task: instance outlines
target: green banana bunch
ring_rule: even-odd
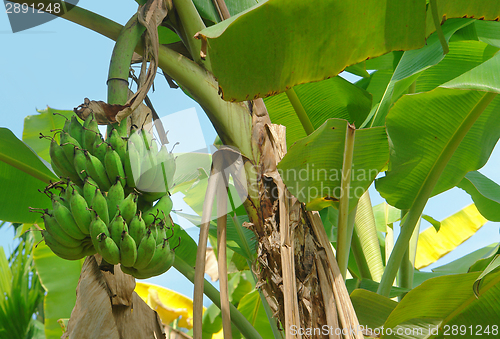
[[[58,256],[70,260],[79,259],[98,252],[109,264],[121,264],[125,272],[141,278],[162,274],[172,265],[175,256],[167,241],[167,235],[172,224],[169,214],[172,208],[172,203],[168,191],[172,184],[175,167],[174,155],[163,146],[158,151],[158,146],[152,134],[142,129],[133,129],[128,138],[123,138],[116,129],[112,129],[107,138],[103,139],[94,115],[90,114],[82,124],[75,115],[67,120],[60,134],[60,143],[52,138],[50,146],[51,162],[54,170],[59,177],[68,179],[48,185],[45,193],[52,198],[52,209],[44,211],[43,217],[45,228],[42,233],[47,244]],[[60,190],[59,194],[51,193],[52,188]]]

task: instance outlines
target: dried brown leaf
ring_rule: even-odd
[[[81,274],[77,289],[77,300],[68,323],[67,330],[61,338],[98,339],[125,339],[148,338],[165,338],[162,325],[157,313],[150,308],[134,291],[129,295],[130,306],[119,306],[113,305],[109,293],[116,288],[120,289],[125,286],[125,290],[129,290],[130,280],[122,273],[118,266],[114,266],[115,275],[106,277],[99,268],[96,257],[87,257],[83,265]],[[119,281],[112,282],[113,278]],[[111,283],[111,287],[107,284]]]
[[[158,67],[158,55],[159,45],[157,28],[166,16],[171,5],[170,1],[162,0],[150,0],[144,5],[139,7],[138,14],[138,21],[146,28],[145,43],[145,49],[143,55],[138,91],[129,99],[123,109],[116,116],[116,120],[119,122],[129,116],[142,102],[145,98],[149,90],[153,83]]]

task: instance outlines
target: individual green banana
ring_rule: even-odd
[[[81,181],[74,168],[73,164],[70,163],[66,157],[65,153],[61,146],[53,139],[50,144],[49,151],[50,157],[53,168],[57,168],[57,169],[63,176],[68,178],[72,181],[76,183],[81,182]]]
[[[79,186],[70,181],[71,182],[68,182],[67,186],[62,196],[64,200],[68,202],[66,206],[69,207],[70,205],[69,201],[70,202],[73,192],[74,191],[75,191],[80,194],[82,194],[83,191],[82,190]]]
[[[63,205],[64,206],[68,208],[70,207],[69,205],[69,201],[64,198],[64,195],[66,194],[62,193],[63,196],[55,195],[54,193],[51,197],[52,201],[52,207],[54,210],[55,203],[56,201]]]
[[[67,234],[76,239],[80,240],[85,238],[86,234],[81,231],[74,218],[71,212],[67,207],[62,204],[56,199],[53,203],[53,214],[57,221],[61,227]]]
[[[141,191],[145,191],[149,189],[153,185],[156,175],[158,169],[157,162],[156,154],[152,154],[152,151],[146,150],[140,167],[141,169],[141,174],[137,183],[137,189]]]
[[[113,265],[117,265],[120,261],[120,251],[118,247],[114,241],[104,233],[102,233],[97,236],[97,248],[96,246],[97,251],[103,258],[108,263]]]
[[[87,251],[83,242],[77,247],[68,247],[61,243],[56,240],[48,231],[42,230],[42,235],[46,244],[52,251],[54,253],[60,257],[67,260],[77,260],[81,259],[87,255]]]
[[[84,132],[83,133],[82,142],[82,146],[87,150],[91,152],[93,152],[93,146],[96,139],[97,138],[101,138],[100,133],[97,122],[94,117],[94,113],[91,113],[86,119],[83,125]]]
[[[130,148],[132,143],[133,144],[139,155],[141,160],[144,156],[144,154],[146,149],[144,141],[141,134],[140,129],[132,129],[129,136],[128,143],[128,148]]]
[[[126,159],[124,163],[123,162],[124,168],[124,173],[125,171],[127,185],[132,188],[136,187],[136,183],[140,180],[139,179],[141,172],[140,168],[141,162],[141,158],[138,152],[133,143],[128,142],[128,148],[126,154]]]
[[[108,209],[110,218],[113,218],[116,214],[117,213],[119,204],[125,199],[123,187],[120,181],[118,179],[115,184],[111,186],[111,187],[108,192],[106,197],[107,201]]]
[[[166,241],[166,229],[164,225],[163,221],[157,226],[157,230],[156,243],[158,245],[164,241],[165,239]]]
[[[88,209],[88,205],[84,197],[75,189],[73,189],[72,194],[70,200],[70,209],[73,216],[81,232],[87,235],[90,234],[89,227],[92,219],[90,210]]]
[[[118,213],[109,224],[108,227],[109,232],[110,236],[115,242],[119,247],[120,245],[122,233],[124,231],[128,231],[128,229],[124,219],[123,218],[120,213]]]
[[[92,178],[88,177],[86,177],[84,182],[83,191],[83,195],[88,205],[88,206],[92,206],[92,201],[95,195],[96,190],[98,189],[98,185],[97,184]]]
[[[109,213],[106,199],[102,194],[100,189],[96,189],[94,197],[91,204],[91,208],[97,213],[101,220],[105,222],[106,225],[110,224],[109,223]]]
[[[106,172],[105,168],[101,161],[97,157],[93,156],[90,152],[84,151],[86,158],[86,164],[87,172],[97,183],[100,188],[105,191],[108,191],[111,185],[111,183],[108,178]]]
[[[82,241],[78,239],[73,238],[66,233],[61,227],[54,216],[49,213],[46,209],[45,212],[42,216],[44,223],[46,231],[51,234],[52,237],[59,243],[67,247],[73,248],[81,246]]]
[[[137,258],[137,249],[135,240],[133,239],[127,231],[123,231],[121,236],[120,249],[120,254],[121,264],[128,267],[132,267],[134,265]]]
[[[174,252],[170,250],[168,242],[169,241],[163,240],[160,244],[156,245],[155,253],[153,257],[147,266],[141,269],[138,269],[139,273],[143,276],[149,275],[149,277],[162,274],[171,267],[175,258],[172,258]]]
[[[108,237],[110,236],[107,225],[100,218],[95,212],[92,213],[94,213],[92,221],[89,228],[91,240],[95,248],[99,247],[98,246],[98,238],[99,234],[103,233],[107,235]]]
[[[125,174],[122,162],[117,152],[110,146],[108,146],[104,159],[104,164],[108,178],[109,178],[110,182],[115,182],[116,180],[120,181],[122,186],[125,186],[126,182]]]
[[[137,251],[137,258],[133,268],[140,269],[145,267],[149,264],[155,253],[156,247],[156,243],[155,239],[151,233],[151,229],[148,229],[144,236],[139,244]]]
[[[68,130],[66,130],[73,138],[77,140],[80,145],[82,145],[83,135],[84,130],[82,125],[79,121],[76,115],[73,115],[71,118]]]
[[[104,164],[104,160],[105,156],[108,146],[108,144],[103,140],[100,137],[95,139],[97,140],[95,141],[93,146],[93,150],[92,154],[96,157]]]
[[[125,221],[129,224],[136,213],[137,211],[137,203],[136,205],[137,198],[137,194],[133,192],[132,192],[119,204],[118,209],[122,215]]]
[[[88,175],[87,170],[86,158],[83,150],[79,148],[75,148],[74,150],[73,163],[75,169],[78,175],[82,181],[85,181],[85,179]]]
[[[163,256],[159,262],[154,266],[150,268],[149,265],[144,269],[139,271],[137,278],[142,279],[146,279],[151,277],[160,275],[164,273],[170,269],[174,263],[175,259],[175,252],[169,249]]]
[[[151,186],[146,189],[142,189],[143,194],[143,198],[148,201],[155,201],[159,199],[167,193],[169,188],[173,186],[173,178],[175,171],[175,160],[173,154],[168,152],[166,147],[167,146],[163,145],[158,153],[157,158],[157,169],[154,180]]]
[[[154,221],[155,217],[163,217],[163,213],[165,216],[169,214],[172,208],[173,204],[173,203],[169,195],[167,194],[168,195],[164,195],[161,199],[156,202],[156,204],[149,209],[143,212],[143,217],[147,225],[151,224]]]
[[[74,138],[68,133],[64,131],[62,131],[60,137],[60,144],[63,149],[64,152],[66,157],[71,165],[73,162],[74,155],[75,151],[75,148],[81,148],[81,146],[78,141]]]
[[[118,154],[122,163],[124,163],[126,158],[127,147],[127,143],[119,134],[118,130],[114,128],[113,128],[107,140],[107,141],[113,148]]]
[[[144,221],[141,216],[141,212],[139,211],[132,219],[128,226],[128,230],[130,235],[135,241],[137,244],[141,244],[140,243],[143,238],[146,231],[146,226]]]

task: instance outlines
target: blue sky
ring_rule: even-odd
[[[0,97],[2,105],[0,111],[0,126],[9,128],[21,139],[24,117],[36,113],[36,109],[43,109],[48,106],[59,109],[71,109],[82,103],[85,97],[97,100],[106,100],[106,83],[110,56],[115,43],[107,38],[65,20],[59,18],[37,27],[16,34],[12,33],[6,13],[1,10],[0,17],[0,40],[4,48],[0,56]],[[162,76],[158,76],[155,82],[155,90],[150,97],[157,111],[161,117],[169,116],[173,126],[169,139],[174,142],[182,139],[180,147],[187,151],[194,150],[190,140],[197,145],[204,142],[190,138],[194,133],[192,114],[196,114],[200,123],[199,128],[203,131],[204,141],[209,146],[215,138],[215,132],[198,104],[178,90],[171,90]],[[471,203],[471,198],[464,192],[456,188],[430,200],[424,212],[439,220],[452,214]],[[88,0],[78,2],[82,7],[107,17],[123,25],[137,9],[135,1]],[[439,261],[439,265],[446,263],[484,246],[500,241],[498,223],[489,222],[475,235],[456,250]],[[150,279],[151,282],[176,290],[188,296],[192,296],[192,285],[183,277],[172,269],[164,275]],[[495,150],[489,162],[481,172],[496,182],[500,182],[500,151]],[[13,235],[12,228],[4,228],[0,232],[0,244],[8,249]],[[377,204],[383,201],[372,187],[372,203]],[[176,200],[174,208],[185,208],[180,200]],[[190,227],[189,231],[195,238],[197,229]],[[191,114],[173,114],[185,110]]]

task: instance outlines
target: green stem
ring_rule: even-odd
[[[195,34],[202,30],[206,27],[196,8],[191,0],[173,0],[173,5],[180,20],[172,20],[174,25],[191,55],[193,59],[196,63],[205,65],[210,63],[201,59],[200,53],[201,49],[201,40],[194,38]]]
[[[292,87],[291,89],[287,90],[286,93],[290,102],[294,108],[295,112],[299,119],[307,135],[311,134],[314,130],[314,128],[309,118],[298,97],[296,93]]]
[[[122,29],[117,39],[112,53],[108,76],[108,104],[114,104],[123,105],[127,102],[129,81],[128,81],[131,62],[133,54],[137,44],[141,39],[146,27],[138,23],[137,14],[135,14]],[[110,134],[112,129],[115,127],[123,138],[127,135],[127,121],[124,119],[122,123],[115,123],[108,126],[108,134]]]
[[[350,186],[351,176],[355,135],[355,128],[348,123],[347,123],[342,170],[341,186],[339,208],[337,242],[337,260],[340,271],[345,280],[346,276],[351,239],[354,222],[350,223],[348,222],[349,216]]]
[[[415,228],[420,218],[424,208],[441,174],[463,139],[472,126],[482,113],[497,95],[497,93],[486,92],[483,96],[471,111],[443,150],[441,158],[434,166],[428,174],[418,193],[412,206],[411,207],[401,228],[401,232],[396,242],[381,280],[377,293],[388,297],[392,285],[397,274],[398,269],[402,259],[407,249]]]
[[[441,22],[439,17],[437,4],[437,0],[430,0],[430,3],[431,11],[437,35],[442,46],[443,50],[443,55],[448,54],[449,50],[449,48],[445,37],[441,27]]]
[[[399,287],[411,289],[413,288],[414,270],[414,266],[416,250],[416,244],[418,240],[419,231],[420,227],[420,219],[416,226],[410,240],[408,248],[405,252],[402,261],[400,265],[399,274]],[[407,210],[401,210],[401,221],[407,212]],[[404,294],[399,297],[400,300],[406,295]]]
[[[230,309],[231,319],[234,324],[245,338],[252,339],[263,339],[258,332],[242,314],[238,310],[235,306],[230,303]],[[175,258],[174,267],[189,280],[194,283],[195,269],[188,264],[177,256]],[[211,301],[220,309],[221,305],[219,291],[206,280],[204,280],[204,292]]]

